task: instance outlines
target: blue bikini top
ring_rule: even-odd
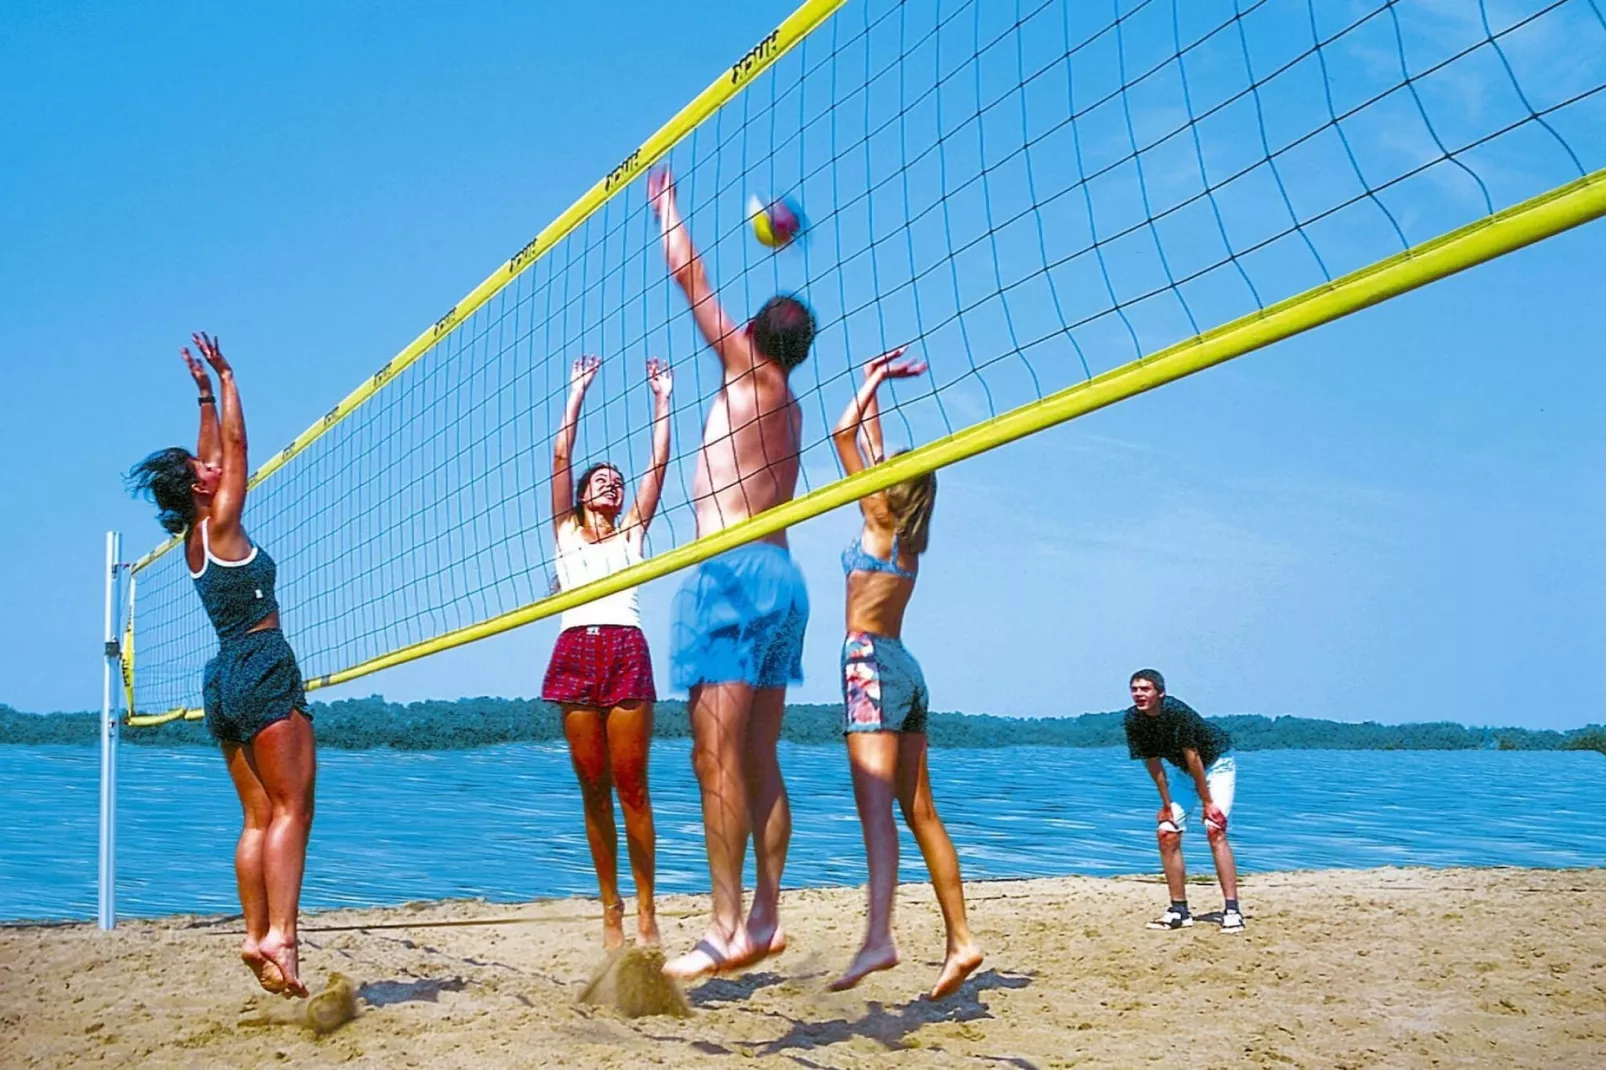
[[[872,555],[862,547],[862,532],[842,551],[841,562],[845,575],[857,571],[884,573],[911,580],[916,579],[916,572],[902,569],[897,563],[899,552],[898,536],[894,534],[891,560],[883,560]]]

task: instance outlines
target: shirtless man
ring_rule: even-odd
[[[700,784],[713,903],[712,924],[693,950],[665,964],[665,973],[680,980],[739,970],[785,949],[786,938],[777,919],[780,884],[791,833],[789,803],[776,754],[788,682],[801,682],[801,652],[809,608],[803,577],[789,555],[786,532],[780,531],[712,558],[691,571],[676,597],[671,652],[672,685],[689,691],[694,767]],[[789,387],[788,373],[806,359],[816,328],[809,307],[790,295],[771,298],[745,327],[737,327],[721,307],[678,208],[672,176],[662,168],[649,177],[648,196],[659,219],[669,270],[689,300],[694,319],[722,366],[722,384],[709,409],[694,485],[697,535],[714,533],[793,498],[799,469],[802,410]],[[757,880],[751,911],[743,918],[742,873],[749,835],[753,837]]]

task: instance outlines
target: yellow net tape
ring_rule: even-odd
[[[791,526],[922,473],[968,458],[1303,332],[1563,232],[1606,215],[1606,170],[1601,170],[1234,321],[903,454],[713,534],[702,537],[598,581],[542,599],[518,609],[307,681],[308,691],[345,682],[516,628],[606,595],[650,581],[757,538]],[[129,725],[154,725],[181,718],[200,718],[201,710],[178,709],[161,714],[129,717]]]

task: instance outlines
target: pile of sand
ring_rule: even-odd
[[[1064,879],[970,884],[972,921],[989,959],[954,998],[935,1004],[923,998],[942,956],[941,920],[924,885],[900,888],[898,922],[904,964],[838,996],[823,987],[847,961],[862,926],[862,889],[790,891],[782,901],[793,949],[748,974],[689,987],[690,1017],[630,1017],[578,1000],[603,963],[596,903],[570,899],[512,907],[460,901],[307,916],[302,964],[309,981],[337,971],[352,980],[362,1013],[333,1032],[242,1024],[288,1005],[261,994],[236,956],[238,920],[183,917],[127,924],[107,935],[85,926],[0,928],[0,1067],[329,1065],[386,1067],[689,1066],[731,1054],[735,1065],[790,1067],[956,1066],[1027,1067],[1172,1065],[1205,1066],[1404,1067],[1436,1065],[1606,1067],[1606,933],[1597,920],[1606,897],[1606,871],[1382,870],[1253,875],[1243,882],[1249,932],[1232,937],[1205,923],[1181,932],[1147,932],[1142,925],[1164,905],[1164,889],[1151,879]],[[671,951],[691,946],[705,923],[703,897],[665,897],[660,918]],[[1194,888],[1196,910],[1219,906],[1214,888]]]

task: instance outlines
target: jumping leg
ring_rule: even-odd
[[[862,824],[869,873],[867,926],[863,943],[844,974],[828,986],[835,992],[851,988],[869,974],[898,965],[899,957],[891,928],[898,872],[899,850],[897,831],[893,816],[896,774],[899,758],[899,735],[890,731],[848,733],[847,744],[856,804]]]
[[[713,909],[710,927],[695,949],[665,964],[664,973],[677,979],[689,980],[726,969],[749,954],[743,923],[742,869],[750,830],[750,816],[742,764],[754,689],[743,683],[701,684],[691,690],[690,714],[693,731],[693,764],[699,782],[712,890]]]
[[[792,831],[789,799],[778,760],[777,749],[784,713],[785,687],[759,689],[754,692],[742,763],[754,844],[756,883],[753,902],[745,925],[749,953],[732,966],[748,965],[784,950],[788,940],[779,922],[778,909],[780,889]]]
[[[614,819],[609,734],[604,711],[589,707],[564,704],[562,708],[565,734],[569,745],[571,760],[581,789],[587,838],[598,882],[603,911],[603,946],[609,950],[623,946],[623,901],[618,889],[617,868],[617,833]]]
[[[637,895],[638,941],[643,944],[656,945],[660,942],[655,911],[655,832],[648,785],[648,753],[653,729],[653,703],[640,702],[615,707],[607,717],[608,750],[613,780],[624,816],[628,851]]]
[[[259,946],[261,953],[281,971],[288,993],[306,997],[308,991],[299,977],[297,921],[308,839],[313,818],[316,763],[314,734],[310,720],[298,710],[287,718],[273,723],[256,735],[246,749],[247,759],[270,800],[271,813],[262,848],[264,882],[267,903],[268,929]]]
[[[285,979],[278,969],[263,956],[260,946],[269,928],[267,897],[263,866],[263,848],[272,815],[272,809],[266,792],[247,759],[245,748],[241,744],[225,743],[222,747],[228,770],[242,804],[243,826],[235,851],[235,871],[246,934],[240,954],[263,988],[277,994],[285,989]]]
[[[984,954],[969,928],[957,854],[936,809],[930,786],[927,764],[927,740],[923,732],[899,735],[900,749],[897,770],[897,791],[901,809],[923,855],[943,917],[947,934],[945,959],[938,979],[930,994],[932,999],[941,999],[957,990],[963,982],[983,962]]]

